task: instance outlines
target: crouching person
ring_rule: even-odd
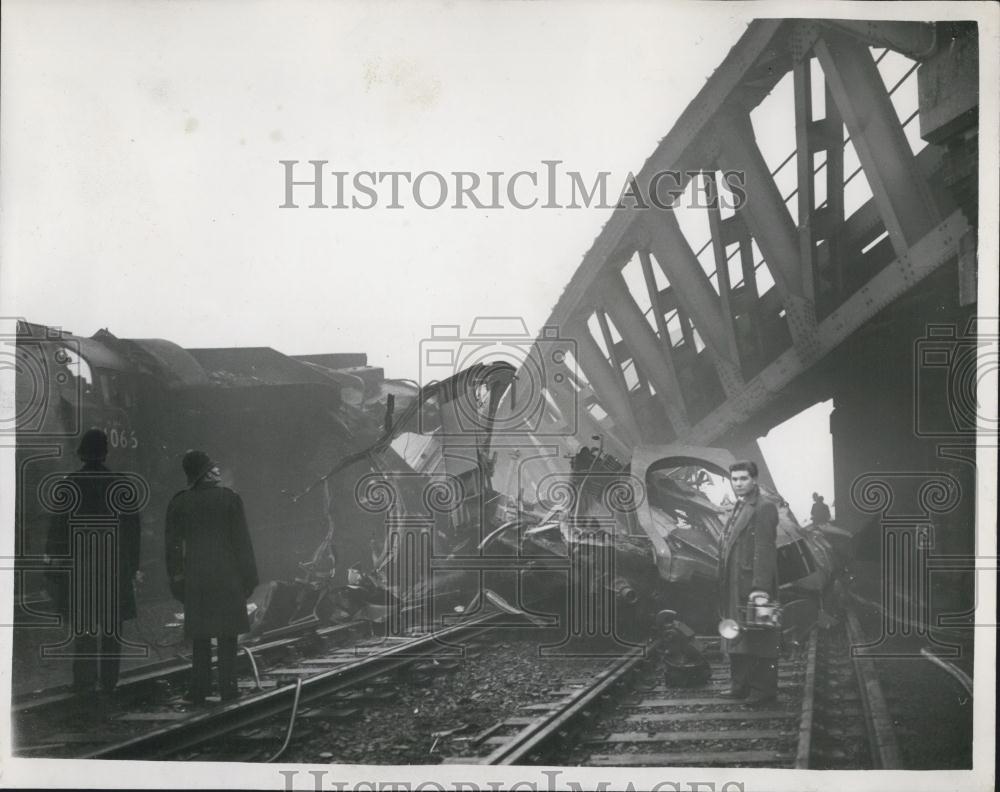
[[[181,462],[189,486],[175,495],[168,506],[165,537],[167,570],[172,594],[184,604],[185,635],[192,640],[193,656],[191,685],[188,697],[194,704],[202,703],[211,690],[211,638],[217,639],[219,690],[220,698],[225,701],[237,698],[236,660],[238,635],[250,629],[245,604],[258,582],[254,553],[246,522],[242,500],[238,494],[221,485],[219,468],[203,451],[188,451]]]

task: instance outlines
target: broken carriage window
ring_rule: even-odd
[[[676,521],[679,528],[692,528],[716,534],[722,525],[718,515],[732,506],[731,489],[727,479],[700,466],[693,465],[661,469],[650,473],[650,504],[664,511]]]

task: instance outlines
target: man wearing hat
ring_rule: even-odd
[[[220,698],[224,701],[237,698],[236,660],[238,635],[250,630],[245,604],[258,582],[256,564],[241,497],[221,484],[218,466],[202,451],[193,450],[186,453],[181,463],[189,486],[175,495],[168,507],[166,519],[166,560],[171,593],[184,604],[185,634],[192,639],[193,660],[190,701],[201,704],[211,690],[211,638],[217,639]]]
[[[141,580],[139,565],[141,531],[139,513],[148,491],[140,480],[133,475],[112,472],[104,464],[108,454],[108,437],[102,429],[92,428],[83,434],[76,453],[84,466],[59,481],[56,487],[62,489],[58,504],[66,508],[52,517],[46,542],[45,556],[50,568],[46,575],[55,610],[69,622],[73,639],[73,687],[79,693],[90,693],[98,685],[103,692],[114,690],[118,680],[122,647],[122,621],[137,617],[133,580]]]

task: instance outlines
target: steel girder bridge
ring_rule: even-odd
[[[606,450],[627,461],[636,444],[676,442],[754,450],[756,437],[812,403],[836,396],[837,353],[896,303],[922,288],[932,275],[950,266],[950,313],[975,313],[978,48],[975,24],[801,20],[754,21],[635,176],[636,195],[618,206],[560,297],[546,325],[571,342],[564,373],[545,377],[547,404],[536,438],[554,438],[570,452],[600,436]],[[667,171],[682,175],[676,208],[662,209],[663,197],[648,193],[655,174]],[[725,173],[743,173],[746,201],[734,212],[725,187]],[[539,340],[534,351],[545,365],[545,341]],[[689,209],[700,195],[708,208]],[[559,469],[558,454],[542,466]],[[775,139],[793,147],[782,152]]]
[[[841,525],[872,527],[868,560],[908,571],[919,590],[906,597],[906,619],[928,632],[931,588],[937,591],[934,608],[957,624],[971,617],[975,596],[975,431],[997,431],[976,413],[978,155],[978,33],[976,23],[867,22],[787,19],[754,21],[636,174],[634,194],[619,204],[566,287],[530,354],[534,367],[522,366],[497,416],[516,423],[532,389],[541,393],[542,409],[519,438],[494,437],[493,484],[524,503],[541,501],[542,482],[568,476],[573,455],[595,444],[626,466],[640,444],[714,445],[763,462],[756,439],[811,405],[830,400],[836,518]],[[648,190],[655,173],[681,173],[676,205],[659,209]],[[743,174],[746,200],[736,208],[724,186],[731,173]],[[803,437],[801,465],[810,465],[810,439]]]

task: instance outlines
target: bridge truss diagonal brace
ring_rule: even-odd
[[[720,302],[726,339],[729,347],[729,359],[739,365],[741,360],[731,297],[732,289],[729,273],[729,265],[723,237],[723,228],[720,209],[717,202],[708,208],[709,218],[709,226],[715,263]],[[717,196],[719,192],[715,174],[708,174],[713,184],[713,194]]]
[[[730,357],[730,347],[718,298],[694,253],[683,234],[672,211],[650,210],[644,213],[642,222],[649,241],[649,248],[677,296],[678,302],[694,323],[695,327],[705,344],[726,395],[730,396],[740,391],[744,383],[738,362]]]
[[[816,42],[814,50],[820,61],[828,86],[847,128],[897,257],[905,256],[909,248],[941,220],[926,180],[922,176],[890,97],[870,51],[866,46],[829,30]]]
[[[632,447],[638,443],[642,435],[636,423],[629,396],[584,322],[577,319],[566,324],[566,330],[570,338],[575,339],[579,365],[603,410],[607,413],[614,425],[615,431],[626,445]]]
[[[812,283],[811,272],[807,273],[800,254],[799,232],[789,213],[768,166],[757,144],[751,121],[747,115],[731,113],[726,115],[717,128],[719,143],[716,162],[721,169],[741,171],[745,174],[746,202],[740,210],[752,235],[759,246],[781,296],[793,342],[805,355],[813,344],[816,322],[812,294],[807,294],[806,287]]]
[[[905,256],[898,258],[877,274],[820,323],[817,329],[816,353],[820,357],[829,353],[880,311],[957,254],[959,241],[970,227],[961,210],[957,210],[924,236]],[[703,419],[678,441],[706,446],[744,423],[772,400],[797,377],[809,369],[809,362],[802,360],[793,347],[781,355],[748,383],[742,393],[726,402]]]
[[[616,272],[606,278],[606,288],[602,292],[605,308],[610,315],[640,368],[655,384],[657,400],[662,404],[676,433],[686,430],[689,426],[682,393],[673,363],[669,338],[659,340],[649,325],[628,289],[621,274]]]
[[[716,163],[721,170],[743,172],[745,177],[746,200],[740,210],[760,248],[776,282],[784,294],[802,295],[802,274],[799,262],[798,242],[796,228],[768,166],[756,142],[755,133],[748,115],[740,113],[728,113],[721,117],[716,129],[719,141]]]
[[[591,386],[581,380],[582,371],[576,371],[563,378],[556,377],[548,386],[549,395],[555,403],[561,415],[566,434],[586,434],[590,436],[597,434],[606,434],[605,430],[582,404],[589,395],[595,395]]]

